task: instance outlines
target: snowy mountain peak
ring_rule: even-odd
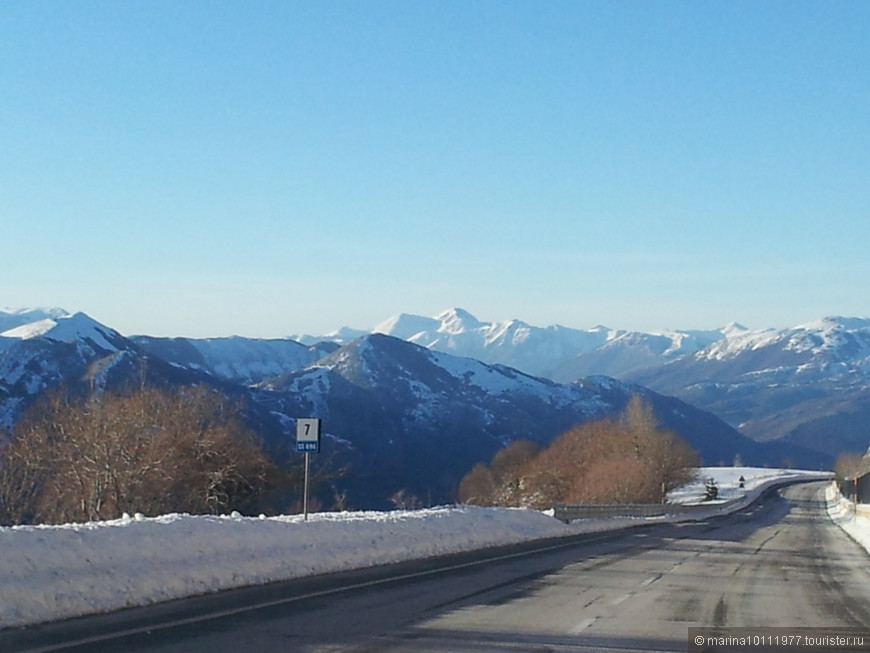
[[[345,326],[330,332],[324,335],[294,334],[287,336],[288,341],[289,339],[306,346],[311,346],[326,342],[331,342],[340,345],[344,345],[370,333],[367,331],[355,329]]]
[[[10,338],[24,340],[35,338],[43,335],[56,326],[57,322],[51,318],[45,318],[31,322],[12,328],[0,333],[0,337]]]
[[[120,347],[116,344],[118,339],[124,339],[121,335],[112,329],[98,322],[86,314],[81,312],[45,318],[3,332],[1,337],[25,340],[43,338],[59,342],[88,341],[100,348],[110,351],[117,351]]]
[[[459,308],[453,308],[439,314],[434,318],[441,322],[441,327],[437,330],[452,334],[458,334],[476,330],[484,326],[478,319],[466,310]]]
[[[391,317],[377,325],[372,329],[372,333],[379,333],[407,340],[411,340],[416,336],[422,332],[429,331],[436,331],[441,325],[440,321],[436,319],[402,313]]]
[[[333,340],[337,342],[350,342],[367,334],[368,332],[361,330],[351,328],[346,326],[338,329],[327,334],[324,339],[329,340]],[[323,339],[316,339],[317,342]],[[306,344],[315,344],[313,343],[303,343]]]
[[[795,327],[797,330],[828,332],[834,329],[857,330],[870,329],[870,319],[866,318],[854,318],[838,316],[830,316]]]
[[[721,329],[721,332],[725,337],[729,337],[733,335],[739,335],[747,332],[749,329],[743,325],[737,322],[731,322]]]
[[[55,319],[70,315],[67,311],[61,308],[4,308],[0,310],[0,333],[4,332],[23,325],[47,319]]]

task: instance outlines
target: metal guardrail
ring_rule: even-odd
[[[753,501],[765,491],[770,489],[797,483],[812,482],[834,477],[830,474],[812,478],[772,477],[754,488],[726,501],[710,501],[691,504],[558,504],[554,506],[554,517],[565,523],[578,519],[624,517],[657,517],[667,515],[685,515],[727,512],[748,502]]]
[[[593,518],[634,517],[654,517],[668,515],[682,515],[696,513],[713,509],[725,508],[736,501],[741,500],[743,497],[726,502],[711,502],[699,504],[557,504],[554,508],[554,517],[565,523],[578,519]]]

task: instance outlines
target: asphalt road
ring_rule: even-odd
[[[598,534],[271,585],[32,628],[0,631],[0,651],[136,651],[230,653],[297,651],[454,653],[508,651],[687,651],[688,627],[870,627],[870,557],[829,520],[824,511],[823,483],[797,485],[770,494],[744,511],[699,523],[646,526],[608,535]]]

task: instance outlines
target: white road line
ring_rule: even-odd
[[[586,619],[585,619],[580,622],[568,631],[569,634],[574,635],[578,634],[587,628],[591,625],[596,621],[597,617],[591,617]]]
[[[631,596],[632,596],[632,593],[627,593],[625,594],[620,596],[613,600],[611,603],[612,606],[616,606],[620,604],[626,600]]]
[[[662,574],[658,574],[656,575],[651,577],[645,580],[641,583],[641,586],[647,586],[653,583],[658,580],[662,577]]]

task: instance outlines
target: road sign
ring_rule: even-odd
[[[297,452],[314,453],[318,453],[320,449],[320,419],[316,418],[301,418],[297,420],[296,448]]]
[[[305,466],[303,500],[303,510],[305,522],[308,520],[308,497],[309,475],[309,463],[310,453],[318,453],[320,448],[320,424],[321,420],[317,418],[299,418],[297,421],[297,452],[305,452]]]

